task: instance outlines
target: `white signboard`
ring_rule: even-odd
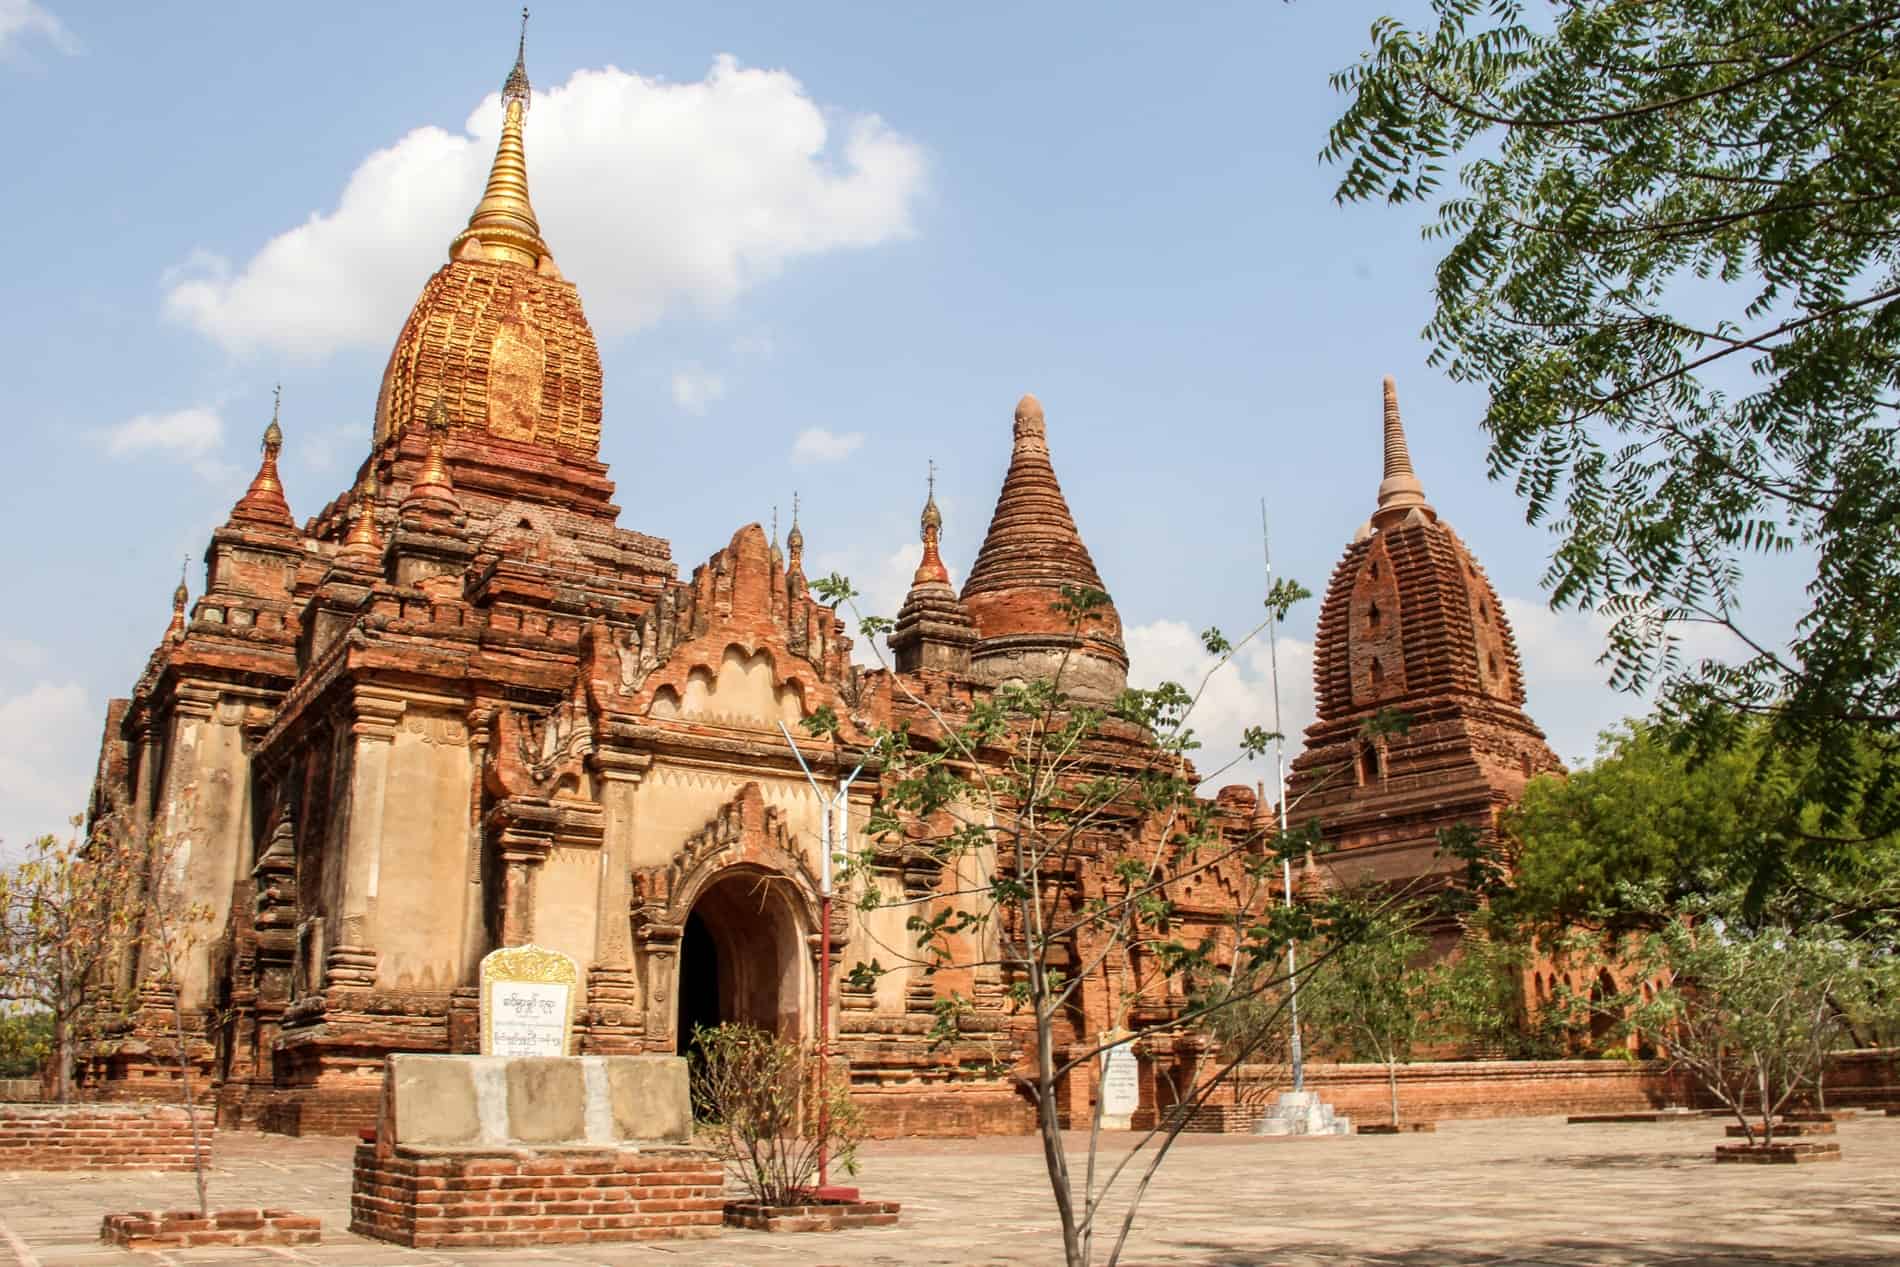
[[[1140,1087],[1138,1059],[1130,1044],[1124,1043],[1102,1053],[1101,1111],[1105,1118],[1125,1118],[1133,1114],[1140,1106]]]
[[[516,1057],[560,1057],[570,1054],[572,1018],[579,979],[577,966],[571,958],[559,952],[529,945],[496,950],[484,958],[481,965],[481,1050],[484,1055]]]

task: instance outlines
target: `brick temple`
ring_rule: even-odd
[[[981,549],[960,591],[940,558],[935,498],[922,509],[923,559],[890,637],[890,670],[856,667],[841,619],[809,595],[797,522],[782,547],[751,523],[683,579],[664,538],[620,526],[614,483],[599,456],[604,401],[600,356],[575,285],[561,274],[530,201],[524,131],[531,88],[518,60],[503,89],[504,127],[484,194],[398,333],[376,396],[368,449],[349,487],[300,525],[276,474],[284,433],[272,417],[255,479],[207,544],[204,592],[177,591],[170,625],[128,698],[110,703],[93,809],[187,841],[181,874],[214,921],[176,985],[225,1123],[294,1132],[347,1132],[372,1124],[386,1054],[477,1049],[477,964],[490,949],[532,941],[572,955],[585,974],[575,1049],[589,1053],[676,1052],[693,1023],[733,1019],[814,1035],[820,948],[846,966],[906,941],[904,909],[839,910],[821,927],[817,894],[820,806],[779,726],[789,726],[815,776],[834,785],[856,767],[872,728],[960,717],[998,684],[1065,669],[1064,685],[1081,700],[1111,701],[1126,683],[1128,659],[1112,605],[1075,630],[1051,608],[1065,584],[1108,591],[1061,492],[1042,406],[1024,396],[1011,421],[1009,466]],[[1489,583],[1419,489],[1388,382],[1384,474],[1373,516],[1347,550],[1323,603],[1317,659],[1319,711],[1292,779],[1299,809],[1386,880],[1432,873],[1437,828],[1463,821],[1487,829],[1529,776],[1558,765],[1527,715],[1513,639]],[[945,1134],[1030,1130],[1032,1106],[986,1063],[996,1043],[1022,1045],[997,969],[889,974],[872,989],[832,991],[834,1044],[877,1131]],[[128,963],[141,1010],[84,1056],[83,1082],[106,1097],[169,1095],[170,988]],[[851,847],[878,850],[876,881],[892,895],[924,899],[955,884],[928,855],[862,835],[881,777],[873,770],[849,785]],[[1102,768],[1135,771],[1158,756],[1142,731],[1110,722],[1094,742]],[[975,1000],[967,1046],[932,1049],[926,1034],[941,990]],[[1091,1038],[1125,1014],[1112,979],[1082,995],[1065,1042]],[[1142,1053],[1150,1085],[1191,1071],[1197,1040],[1156,1038]],[[1233,888],[1208,882],[1180,899],[1183,926],[1216,927],[1231,909]],[[1238,833],[1272,822],[1269,805],[1236,786],[1215,799],[1219,820]],[[1117,843],[1151,830],[1139,821],[1102,836],[1081,866],[1085,892],[1102,893]],[[1359,738],[1367,715],[1389,706],[1416,716],[1409,733],[1369,747]],[[804,738],[796,723],[824,708],[842,721],[837,741]],[[1134,1011],[1135,1026],[1167,1016],[1179,1000],[1161,992]],[[1063,1104],[1084,1114],[1093,1088],[1077,1074]]]

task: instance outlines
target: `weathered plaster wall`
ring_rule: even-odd
[[[409,709],[389,746],[375,899],[379,986],[408,990],[447,991],[463,983],[460,948],[467,884],[450,882],[464,876],[468,832],[465,812],[473,776],[464,726],[460,718],[445,712]]]

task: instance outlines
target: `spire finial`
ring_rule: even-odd
[[[174,590],[172,602],[173,613],[164,638],[169,642],[179,640],[185,635],[186,619],[185,612],[189,597],[186,580],[190,559],[188,555],[182,559],[178,585]]]
[[[802,553],[805,540],[799,521],[800,499],[798,492],[794,489],[792,501],[792,519],[786,542],[789,553],[789,571],[798,572],[802,565]]]
[[[949,583],[948,571],[941,559],[939,550],[942,516],[934,498],[935,465],[934,459],[927,462],[927,499],[920,517],[921,536],[925,551],[913,578],[913,585],[931,582]]]
[[[451,242],[449,257],[456,260],[473,251],[478,257],[535,267],[551,253],[542,238],[529,197],[523,135],[525,114],[532,94],[525,68],[525,33],[527,14],[525,8],[517,59],[504,84],[502,94],[504,117],[501,136],[483,196],[464,230]]]
[[[294,522],[284,495],[277,464],[283,440],[279,419],[281,407],[281,384],[274,389],[272,418],[262,433],[260,446],[262,455],[258,469],[245,493],[233,507],[231,519],[274,530],[294,528]]]
[[[503,92],[504,104],[511,100],[520,100],[524,113],[530,102],[531,89],[525,69],[525,35],[529,17],[529,9],[524,5],[521,15],[521,23],[518,41],[517,57],[510,73],[504,83]]]
[[[1416,511],[1435,519],[1435,514],[1424,496],[1421,485],[1414,472],[1398,405],[1395,380],[1388,374],[1383,381],[1383,478],[1378,491],[1377,509],[1371,520],[1373,528],[1382,528],[1398,523]]]

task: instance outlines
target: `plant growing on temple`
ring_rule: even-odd
[[[87,1022],[124,1007],[126,1000],[117,989],[115,968],[132,949],[143,908],[141,889],[147,866],[138,846],[109,831],[81,835],[77,819],[72,834],[63,839],[48,834],[32,842],[24,860],[0,871],[0,999],[12,1005],[42,1011],[50,1020],[55,1098],[61,1103],[71,1102],[78,1043]]]
[[[1434,365],[1486,390],[1491,476],[1512,481],[1532,522],[1549,522],[1557,538],[1545,581],[1555,606],[1597,610],[1613,618],[1607,653],[1616,685],[1662,684],[1662,701],[1703,753],[1732,747],[1741,719],[1767,718],[1776,746],[1811,750],[1804,799],[1823,808],[1817,824],[1769,823],[1781,838],[1733,859],[1764,901],[1794,841],[1848,855],[1900,826],[1900,552],[1894,549],[1900,369],[1900,192],[1891,175],[1900,136],[1900,8],[1886,0],[1585,0],[1539,7],[1522,0],[1433,0],[1434,17],[1415,28],[1391,17],[1373,23],[1370,48],[1333,82],[1349,99],[1321,154],[1343,167],[1338,200],[1433,204],[1427,237],[1447,243],[1436,273],[1436,311],[1425,332]],[[1742,619],[1742,584],[1777,555],[1775,585],[1806,603],[1786,644]],[[1681,634],[1698,623],[1731,633],[1737,661],[1684,662]]]
[[[904,911],[906,942],[883,944],[895,962],[929,975],[951,972],[977,983],[988,973],[1006,1014],[1028,1033],[1027,1065],[1009,1070],[1033,1104],[1068,1267],[1118,1262],[1145,1193],[1176,1138],[1213,1092],[1275,1039],[1288,999],[1284,951],[1326,914],[1326,901],[1284,907],[1277,892],[1281,858],[1303,859],[1320,845],[1312,829],[1285,833],[1220,819],[1197,795],[1187,755],[1199,747],[1189,723],[1199,693],[1171,683],[1149,690],[1126,690],[1112,702],[1073,697],[1066,688],[1069,655],[1045,678],[1001,684],[951,718],[892,678],[912,717],[870,737],[871,757],[883,770],[881,794],[864,832],[870,843],[843,858],[842,876],[865,914],[884,906]],[[1227,1011],[1257,1004],[1254,1030],[1229,1044],[1167,1103],[1119,1160],[1102,1155],[1102,1099],[1095,1100],[1079,1175],[1064,1137],[1063,1089],[1119,1048],[1169,1035],[1205,1033]],[[957,1043],[978,1010],[973,991],[938,989],[932,1038]],[[1180,900],[1193,884],[1216,880],[1238,909],[1232,917],[1188,924]],[[1067,620],[1075,647],[1107,596],[1067,585],[1054,609]],[[892,858],[934,866],[941,879],[925,893],[891,886]],[[1107,1034],[1071,1033],[1083,993],[1118,1019]],[[1209,629],[1203,640],[1219,671],[1264,625],[1236,643]],[[1306,591],[1283,580],[1268,599],[1268,620],[1281,620]],[[893,967],[880,958],[851,967],[850,984],[865,990]],[[856,597],[847,580],[834,576],[813,588],[839,605]],[[1259,758],[1275,737],[1255,726],[1242,739],[1242,752]],[[861,615],[859,627],[873,647],[892,622]],[[835,718],[808,717],[807,731],[837,735]],[[1300,964],[1304,980],[1326,970],[1325,956]]]
[[[850,1173],[856,1173],[855,1149],[862,1136],[861,1117],[849,1094],[847,1076],[837,1069],[821,1084],[814,1051],[809,1044],[786,1040],[749,1025],[727,1022],[711,1028],[697,1027],[692,1035],[692,1094],[697,1122],[696,1139],[713,1150],[753,1202],[766,1207],[805,1204],[823,1157]]]

